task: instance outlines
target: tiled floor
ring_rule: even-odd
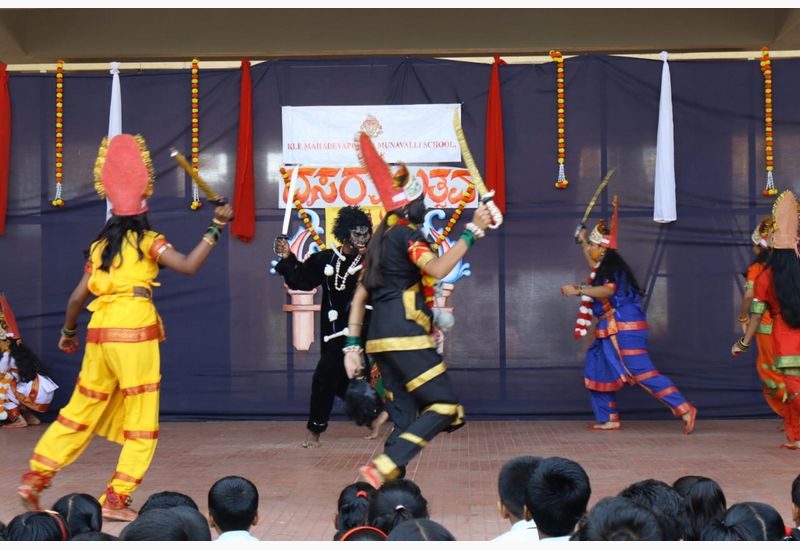
[[[777,420],[699,421],[694,435],[684,437],[680,421],[627,422],[622,432],[589,432],[585,421],[472,421],[459,431],[437,437],[409,467],[409,477],[419,484],[430,505],[432,518],[448,527],[460,540],[488,540],[507,528],[497,513],[496,476],[502,464],[511,457],[524,454],[568,457],[583,465],[592,481],[593,501],[615,494],[629,483],[653,477],[670,483],[680,476],[691,474],[708,476],[720,482],[730,504],[747,500],[760,500],[775,506],[789,523],[791,519],[789,493],[792,480],[800,471],[800,453],[777,448],[784,439]],[[135,497],[134,507],[155,491],[175,490],[192,496],[205,514],[207,489],[219,478],[233,473],[249,478],[260,488],[260,521],[253,534],[265,540],[330,540],[333,534],[332,520],[339,489],[356,479],[356,469],[382,448],[382,441],[364,441],[367,430],[345,422],[333,422],[320,449],[307,450],[299,447],[304,431],[304,422],[250,422],[162,423],[158,449],[151,467]],[[84,455],[58,475],[43,501],[48,506],[65,493],[78,491],[99,495],[113,470],[119,447],[104,440],[95,440]],[[0,430],[0,447],[5,467],[0,474],[0,520],[7,522],[20,511],[13,491],[44,426],[19,430]],[[103,529],[116,535],[123,525],[107,523]]]

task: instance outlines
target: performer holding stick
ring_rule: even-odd
[[[340,210],[333,227],[334,236],[341,244],[341,250],[331,248],[314,253],[301,263],[290,250],[287,234],[289,217],[285,217],[283,231],[275,240],[274,251],[282,258],[275,267],[276,272],[282,275],[288,287],[294,290],[312,290],[318,286],[322,286],[321,325],[321,355],[312,379],[306,439],[301,445],[306,448],[319,448],[321,434],[326,430],[336,395],[343,399],[349,382],[344,367],[343,349],[347,330],[347,318],[351,302],[363,264],[363,256],[372,233],[372,225],[369,216],[358,207],[345,207]],[[287,214],[291,210],[294,185],[299,170],[297,166],[292,176],[289,196],[286,203]]]
[[[151,229],[147,217],[147,199],[152,193],[154,175],[149,153],[142,137],[122,134],[102,141],[95,169],[95,186],[101,197],[108,196],[112,204],[112,215],[91,245],[83,276],[70,297],[58,346],[63,352],[73,353],[78,349],[77,324],[79,314],[91,293],[98,297],[87,306],[92,314],[87,330],[86,348],[78,380],[70,400],[38,442],[17,492],[26,509],[40,510],[39,495],[48,486],[56,473],[79,457],[96,433],[122,445],[117,467],[101,499],[103,518],[131,522],[138,514],[130,508],[131,496],[144,477],[155,451],[158,435],[160,372],[159,342],[164,339],[163,327],[152,300],[152,290],[161,265],[187,275],[193,274],[204,264],[232,215],[230,206],[217,206],[212,223],[188,256],[176,251],[163,235]]]
[[[615,395],[625,384],[637,384],[670,408],[674,415],[682,418],[685,424],[684,433],[693,432],[697,410],[681,394],[671,380],[658,372],[650,360],[647,348],[648,328],[645,315],[641,308],[640,299],[643,293],[630,268],[617,251],[618,217],[618,199],[614,196],[614,210],[610,230],[602,219],[586,240],[586,229],[579,230],[578,241],[592,271],[587,284],[569,284],[561,287],[561,295],[581,297],[582,301],[576,332],[578,339],[587,332],[587,324],[583,322],[588,311],[599,319],[595,333],[596,339],[587,352],[584,376],[585,384],[591,395],[592,406],[597,422],[591,429],[598,430],[617,430],[621,428]]]
[[[489,208],[483,203],[476,211],[471,222],[456,244],[440,257],[434,253],[418,228],[424,219],[425,207],[421,182],[411,177],[404,165],[394,177],[367,135],[363,133],[359,137],[360,160],[369,172],[387,212],[368,248],[364,275],[354,297],[349,320],[345,360],[348,376],[352,378],[364,368],[362,333],[364,307],[368,300],[373,308],[366,338],[366,352],[378,363],[383,376],[399,380],[415,402],[420,415],[398,438],[396,442],[360,470],[362,477],[376,488],[385,481],[399,477],[407,463],[439,432],[455,430],[464,424],[464,412],[449,381],[444,361],[437,351],[432,337],[433,325],[432,307],[434,281],[447,275],[492,222]],[[486,190],[476,169],[473,177],[479,193]],[[462,150],[467,147],[461,134]],[[468,164],[473,171],[475,163]]]
[[[781,446],[791,450],[800,450],[800,253],[798,249],[798,220],[797,199],[792,191],[784,191],[776,200],[773,207],[774,231],[772,238],[772,252],[762,273],[756,278],[749,320],[745,334],[731,348],[732,355],[736,356],[748,350],[765,314],[769,311],[772,321],[772,342],[775,367],[782,373],[786,389],[786,400],[783,411],[785,433],[788,441]]]

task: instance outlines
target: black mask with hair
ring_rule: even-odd
[[[426,210],[423,196],[419,197],[404,207],[404,216],[412,223],[418,225],[423,224],[425,217],[425,210]]]

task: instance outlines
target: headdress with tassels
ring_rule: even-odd
[[[0,292],[0,352],[8,351],[9,341],[14,340],[21,341],[21,337],[17,323],[13,312],[4,294]]]
[[[359,161],[368,172],[379,194],[382,203],[387,213],[405,206],[422,195],[422,185],[417,179],[412,177],[405,165],[401,165],[395,175],[391,174],[389,167],[377,151],[369,136],[362,131],[358,136],[357,146]]]
[[[753,231],[751,235],[751,240],[753,245],[763,249],[767,249],[771,247],[770,241],[770,237],[774,229],[774,221],[772,216],[766,216]]]
[[[140,214],[148,210],[146,199],[153,193],[154,172],[149,152],[143,138],[139,135],[118,134],[110,139],[104,138],[100,146],[94,170],[95,188],[102,199],[107,196],[112,206],[111,213],[120,216],[130,216]]]
[[[793,192],[787,190],[780,194],[773,205],[772,214],[775,221],[775,230],[772,236],[772,245],[773,249],[793,249],[800,257],[800,252],[798,252],[798,229],[798,205],[796,197]]]

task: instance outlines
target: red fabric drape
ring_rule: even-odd
[[[8,196],[8,185],[10,166],[11,122],[10,95],[8,88],[8,76],[6,64],[0,63],[0,236],[4,235],[7,210]]]
[[[244,242],[250,242],[254,236],[255,230],[255,203],[253,145],[252,118],[252,90],[249,60],[244,59],[241,64],[242,73],[241,78],[240,111],[236,171],[234,190],[234,219],[231,225],[231,233]]]
[[[504,214],[506,209],[505,188],[505,168],[502,111],[501,92],[499,74],[499,66],[506,63],[498,56],[494,56],[494,62],[492,66],[487,104],[486,127],[485,177],[488,188],[495,190],[494,202]]]

